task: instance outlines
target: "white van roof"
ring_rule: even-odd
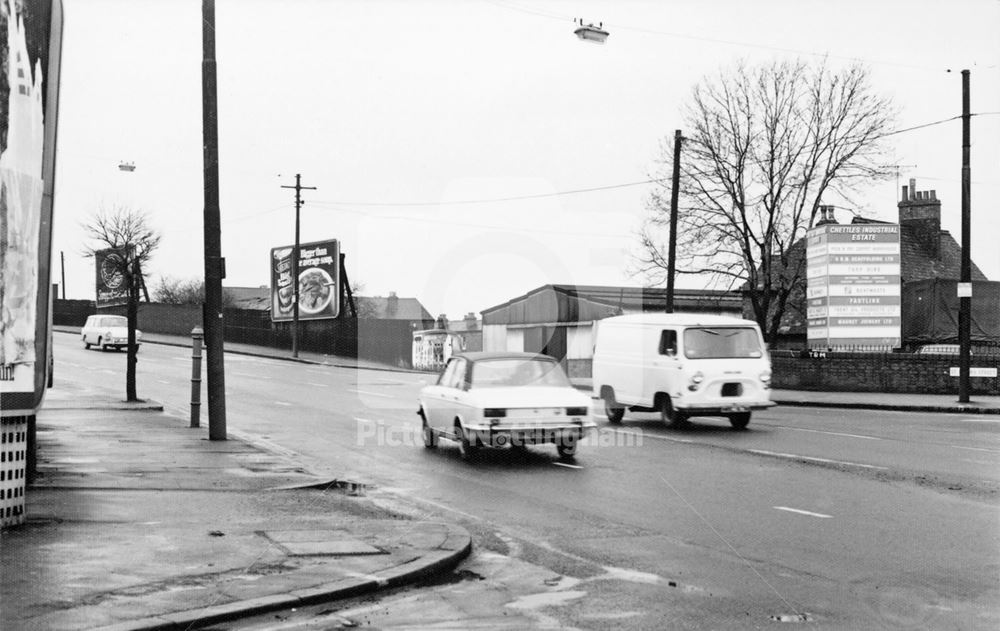
[[[756,321],[714,314],[690,313],[643,313],[609,317],[599,321],[602,322],[611,322],[627,324],[647,324],[657,326],[757,326]]]

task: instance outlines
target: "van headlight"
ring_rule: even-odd
[[[701,384],[704,380],[704,376],[700,371],[695,373],[690,377],[689,382],[688,388],[690,391],[694,391],[698,389]]]
[[[771,371],[764,371],[759,376],[760,380],[763,384],[765,389],[770,387],[771,377]]]

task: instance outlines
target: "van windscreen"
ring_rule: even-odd
[[[759,338],[755,329],[747,327],[700,327],[686,329],[684,333],[684,353],[687,358],[696,359],[735,358],[761,358],[762,354]]]

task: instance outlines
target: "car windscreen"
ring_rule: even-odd
[[[739,358],[762,358],[762,352],[759,337],[755,329],[747,327],[698,327],[686,329],[684,333],[684,353],[687,358],[694,359]]]
[[[127,327],[127,319],[124,317],[115,317],[110,316],[101,318],[99,326],[104,327]]]
[[[542,386],[570,386],[569,381],[559,364],[553,361],[511,358],[479,360],[472,365],[471,386],[476,387]]]

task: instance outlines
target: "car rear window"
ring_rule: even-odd
[[[762,354],[759,337],[755,329],[747,327],[699,327],[686,329],[684,333],[684,353],[687,358],[696,359],[735,358],[761,358]]]
[[[473,387],[537,386],[570,386],[569,381],[559,364],[553,361],[509,358],[476,361],[473,365],[471,383]]]
[[[118,316],[107,316],[100,319],[100,324],[97,326],[106,327],[127,327],[127,318]]]

